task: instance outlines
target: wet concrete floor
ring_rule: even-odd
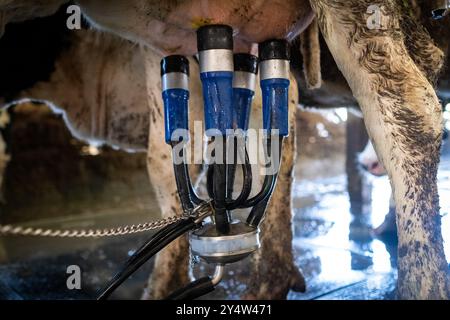
[[[346,179],[342,169],[343,165],[339,161],[338,170],[324,170],[331,173],[317,177],[303,175],[298,170],[294,191],[294,240],[295,262],[306,278],[308,290],[304,293],[289,292],[288,299],[338,299],[342,300],[395,299],[396,265],[396,243],[383,242],[371,236],[371,228],[381,223],[389,208],[390,186],[386,177],[372,179],[372,202],[366,206],[365,212],[357,216],[352,215],[346,189]],[[93,240],[73,239],[67,240],[17,238],[6,237],[0,240],[0,299],[92,299],[126,259],[150,234],[141,234],[118,238]],[[244,292],[249,263],[248,259],[227,267],[225,279],[214,292],[203,299],[239,299]],[[93,216],[79,216],[41,221],[41,226],[56,228],[75,228],[120,225],[124,223],[123,213],[106,213]],[[442,223],[447,259],[450,257],[450,155],[448,146],[444,152],[439,174],[439,187],[443,219]],[[113,299],[139,299],[152,268],[150,261],[115,292]],[[69,265],[79,265],[82,271],[82,290],[68,290],[66,285],[67,275],[66,270]],[[126,212],[126,223],[133,223],[156,219],[160,216],[157,207],[153,206],[142,212]],[[201,275],[210,272],[210,268],[202,263],[195,263],[194,274]],[[306,160],[300,157],[298,161]],[[302,168],[308,167],[303,163]]]

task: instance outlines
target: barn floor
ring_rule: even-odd
[[[317,161],[301,155],[298,160],[301,164],[296,171],[297,180],[294,188],[295,232],[294,245],[296,264],[302,271],[307,281],[307,293],[290,292],[288,299],[340,299],[344,300],[395,299],[394,293],[396,277],[395,266],[396,244],[391,241],[383,242],[370,236],[371,227],[381,224],[388,209],[390,190],[387,178],[373,178],[372,201],[360,215],[355,216],[350,213],[349,203],[341,154],[321,163],[323,176],[309,176],[304,170],[317,166]],[[147,235],[135,235],[105,240],[61,240],[14,238],[0,238],[0,299],[92,299],[113,274],[117,271],[126,257],[142,243]],[[101,214],[47,219],[39,222],[41,226],[75,228],[98,226],[110,226],[123,224],[123,211],[106,210]],[[238,299],[245,289],[249,260],[228,266],[225,279],[216,291],[203,298],[208,299]],[[450,164],[450,154],[448,145],[444,151],[439,177],[443,221],[442,225],[447,257],[450,258]],[[138,299],[153,264],[148,263],[114,293],[114,299]],[[82,271],[82,290],[68,290],[66,286],[66,268],[70,265],[79,265]],[[144,211],[127,212],[127,223],[133,223],[159,218],[158,209],[154,206]],[[204,274],[211,270],[200,262],[193,267],[196,275]],[[32,220],[29,225],[37,225]]]

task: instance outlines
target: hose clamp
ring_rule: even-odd
[[[236,71],[234,72],[233,81],[233,88],[237,88],[246,89],[250,90],[254,92],[255,90],[256,79],[256,75],[254,73],[242,71]]]
[[[234,72],[233,57],[233,51],[226,49],[211,49],[209,50],[199,51],[200,71],[201,73],[210,72]]]
[[[162,77],[162,91],[165,91],[171,89],[182,89],[188,91],[189,91],[189,78],[187,74],[179,72],[173,72],[165,74]]]
[[[272,59],[268,60],[265,60],[260,63],[261,76],[261,80],[273,79],[277,79],[281,78],[284,79],[289,79],[289,75],[290,67],[288,60],[276,59]]]

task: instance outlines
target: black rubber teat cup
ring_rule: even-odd
[[[200,76],[203,88],[205,127],[205,135],[209,137],[226,137],[233,128],[233,91],[232,87],[234,66],[233,65],[233,31],[231,27],[224,25],[209,25],[197,29],[197,44],[199,56]],[[216,228],[218,233],[224,235],[229,233],[231,218],[229,211],[226,209],[227,189],[226,139],[222,139],[223,144],[220,147],[223,151],[220,158],[216,150],[216,161],[218,162],[213,164],[214,172],[212,179],[213,186],[215,214],[214,215]]]
[[[199,54],[200,70],[201,73],[210,72],[233,72],[233,30],[230,26],[222,25],[209,25],[201,27],[197,31],[197,45]]]
[[[202,82],[203,88],[205,123],[206,136],[226,135],[227,130],[233,129],[232,114],[232,85],[234,68],[233,59],[233,30],[230,26],[222,25],[210,25],[201,27],[197,31],[197,43],[199,54],[200,77]]]
[[[265,129],[268,135],[277,135],[280,137],[285,137],[289,134],[288,111],[288,91],[290,83],[290,47],[287,41],[283,40],[269,40],[259,44],[260,64],[260,82],[263,99],[263,129]]]
[[[189,76],[189,63],[188,59],[184,56],[180,55],[172,55],[166,57],[161,60],[161,76],[165,75],[166,74],[175,72],[178,73],[183,73]]]
[[[253,92],[255,91],[256,75],[258,72],[258,57],[250,54],[240,53],[234,55],[234,69],[233,88],[238,88],[251,90]]]
[[[260,61],[275,59],[282,60],[290,60],[290,47],[289,43],[285,40],[273,39],[275,40],[268,40],[259,44],[259,57]]]
[[[251,107],[255,91],[256,81],[256,75],[258,71],[258,57],[248,54],[239,53],[234,55],[234,66],[233,89],[234,115],[234,125],[235,129],[239,129],[246,133],[248,129],[251,111]]]
[[[189,61],[186,57],[179,55],[173,55],[165,57],[161,61],[161,74],[162,90],[163,92],[170,89],[181,89],[189,91]]]
[[[269,40],[259,44],[259,54],[260,64],[261,80],[281,78],[284,79],[289,79],[289,69],[290,51],[290,47],[289,43],[285,40],[277,40]]]
[[[186,57],[178,55],[171,55],[173,56],[168,56],[161,60],[161,77],[162,95],[164,106],[165,132],[165,137],[166,143],[171,144],[175,142],[179,142],[182,137],[186,142],[189,138],[188,115],[189,87],[189,62]]]
[[[215,49],[222,49],[233,50],[233,30],[230,26],[224,25],[209,25],[201,27],[197,30],[197,42],[198,52]]]
[[[258,72],[258,57],[250,54],[242,53],[236,53],[238,54],[234,54],[234,71],[248,72],[250,73],[257,74]]]

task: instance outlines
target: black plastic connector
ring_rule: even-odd
[[[257,74],[258,72],[258,64],[259,60],[258,57],[250,54],[240,53],[236,54],[234,54],[234,71],[242,71]]]
[[[260,61],[270,60],[275,59],[286,60],[290,60],[290,45],[286,40],[272,39],[273,40],[268,40],[259,44],[259,57]]]
[[[162,76],[168,73],[174,72],[178,72],[183,73],[189,76],[189,61],[185,56],[179,55],[170,55],[172,56],[168,56],[161,60],[161,76]]]
[[[202,51],[216,49],[224,49],[233,50],[233,30],[230,26],[224,25],[209,25],[201,27],[197,30],[197,42],[198,52]]]

